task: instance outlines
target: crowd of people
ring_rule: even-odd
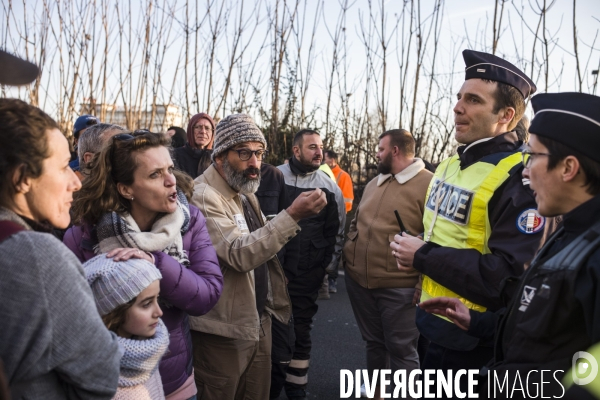
[[[311,327],[318,308],[317,299],[337,292],[337,272],[343,268],[345,287],[366,349],[366,370],[480,370],[479,394],[484,399],[491,374],[504,373],[508,381],[527,376],[521,390],[505,397],[536,398],[542,385],[543,395],[576,399],[600,398],[600,382],[592,377],[587,386],[568,372],[580,352],[600,353],[600,210],[600,97],[578,93],[535,94],[536,86],[521,69],[495,55],[464,50],[465,76],[454,110],[458,152],[435,167],[416,156],[413,134],[401,128],[378,133],[377,176],[367,184],[357,205],[351,175],[339,168],[337,152],[324,149],[320,132],[306,127],[295,134],[289,159],[279,166],[267,165],[268,142],[250,115],[232,114],[216,122],[206,113],[195,114],[186,128],[170,127],[167,132],[131,131],[86,114],[76,119],[73,131],[74,151],[54,120],[42,110],[18,99],[0,98],[0,399],[161,399],[178,400],[277,399],[283,390],[289,400],[306,400],[312,348]],[[25,85],[38,75],[35,66],[0,51],[0,84]],[[529,99],[535,114],[530,126],[523,117]],[[544,381],[543,371],[550,370],[555,378]],[[466,393],[467,375],[457,383]],[[394,388],[377,387],[376,397]],[[453,396],[438,389],[439,399]],[[354,215],[346,230],[346,214]]]

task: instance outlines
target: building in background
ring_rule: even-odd
[[[183,117],[178,106],[170,104],[160,104],[156,105],[154,111],[151,109],[142,110],[135,107],[128,107],[111,104],[99,104],[81,103],[81,112],[86,112],[98,116],[103,123],[115,124],[132,129],[148,129],[155,132],[166,132],[170,126],[181,124]]]

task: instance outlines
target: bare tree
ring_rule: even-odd
[[[289,155],[291,137],[298,128],[309,126],[324,132],[324,144],[341,152],[341,165],[352,172],[353,179],[361,185],[375,175],[375,152],[380,132],[394,126],[410,129],[416,138],[418,154],[437,163],[454,149],[452,108],[457,84],[461,83],[460,52],[464,47],[495,53],[522,67],[543,90],[561,90],[563,75],[580,91],[596,92],[599,65],[598,28],[595,35],[584,34],[580,24],[585,15],[572,1],[572,48],[559,41],[562,19],[555,0],[494,0],[494,13],[474,20],[463,19],[464,32],[448,31],[444,1],[339,0],[335,2],[300,0],[208,0],[204,1],[174,0],[74,0],[66,2],[57,0],[4,0],[0,9],[0,44],[39,65],[42,73],[33,84],[20,88],[0,87],[0,95],[21,97],[53,114],[62,129],[70,135],[74,118],[82,112],[95,113],[104,121],[118,122],[132,129],[143,127],[158,130],[175,117],[184,123],[197,111],[207,111],[217,118],[232,112],[246,112],[254,117],[269,141],[271,162],[280,162]],[[348,24],[356,14],[359,21]]]
[[[280,88],[287,45],[292,32],[296,14],[298,10],[299,0],[292,1],[292,6],[288,6],[287,0],[275,0],[275,8],[267,7],[270,29],[273,38],[271,48],[271,74],[270,78],[271,86],[271,109],[268,136],[269,142],[273,151],[273,155],[279,156],[281,146],[278,129],[279,123],[279,112]]]
[[[504,9],[504,5],[507,0],[495,0],[493,23],[492,49],[492,54],[496,54],[499,39],[500,39],[502,20]],[[497,9],[500,8],[500,10]]]

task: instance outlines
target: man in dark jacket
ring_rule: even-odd
[[[456,299],[445,297],[428,300],[420,304],[421,309],[447,317],[470,335],[489,339],[494,333],[495,323],[502,314],[496,335],[494,360],[482,382],[492,385],[480,393],[491,394],[496,398],[537,397],[541,390],[544,398],[561,398],[568,383],[587,386],[598,372],[597,361],[585,351],[593,344],[600,342],[600,288],[598,281],[600,274],[600,160],[600,97],[579,93],[554,93],[534,96],[531,104],[536,113],[530,128],[531,139],[528,146],[523,152],[523,177],[531,182],[540,214],[546,217],[563,215],[563,225],[547,242],[518,282],[508,281],[504,291],[512,297],[509,307],[501,313],[480,313],[470,309]],[[573,364],[572,378],[566,375],[562,385],[561,378]],[[508,387],[502,390],[496,384],[504,381],[508,376]],[[514,394],[509,391],[516,384],[523,387]]]
[[[271,329],[272,341],[271,364],[271,376],[270,399],[278,399],[285,382],[287,368],[293,356],[295,339],[293,317],[287,325],[273,318]],[[260,185],[255,194],[260,204],[260,208],[267,220],[274,218],[278,213],[290,206],[291,202],[286,190],[285,180],[283,174],[278,168],[263,162],[260,169],[261,180]],[[280,263],[285,267],[286,254],[290,254],[292,260],[298,259],[296,254],[298,250],[297,241],[291,240],[277,254]]]
[[[325,269],[329,266],[337,266],[340,258],[343,241],[343,232],[345,224],[345,207],[342,192],[333,180],[319,168],[323,158],[323,143],[317,131],[306,129],[298,132],[295,136],[293,146],[294,155],[289,162],[278,167],[283,173],[290,201],[305,192],[319,188],[326,194],[327,206],[317,215],[300,221],[301,232],[292,241],[299,249],[295,256],[290,254],[286,255],[284,270],[288,281],[288,289],[292,303],[296,339],[294,354],[287,371],[285,387],[288,399],[304,399],[306,395],[306,388],[308,381],[308,368],[310,360],[311,342],[310,333],[312,320],[318,309],[316,302],[319,289],[325,275]]]
[[[424,275],[421,300],[437,297],[456,297],[475,310],[497,310],[504,305],[500,296],[501,280],[511,276],[519,276],[544,241],[548,226],[546,218],[539,215],[533,193],[521,176],[522,167],[520,150],[523,144],[514,130],[525,109],[525,101],[536,89],[534,83],[519,69],[505,60],[490,54],[466,50],[462,53],[466,63],[465,80],[457,96],[457,102],[454,108],[456,130],[455,139],[464,146],[458,147],[458,153],[440,164],[430,186],[423,219],[425,231],[424,240],[408,235],[396,236],[392,247],[401,269],[411,270],[413,266]],[[416,320],[420,333],[431,341],[423,368],[451,370],[480,368],[494,356],[491,344],[468,335],[448,320],[418,310]]]

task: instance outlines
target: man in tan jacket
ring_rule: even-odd
[[[367,349],[367,368],[371,373],[376,369],[406,370],[408,375],[411,370],[419,368],[417,345],[419,334],[415,324],[415,310],[413,299],[419,279],[419,273],[404,273],[399,271],[389,245],[400,230],[394,211],[398,211],[407,230],[415,236],[423,231],[422,219],[427,189],[433,174],[426,170],[423,161],[415,157],[415,142],[410,132],[400,129],[385,131],[381,136],[377,154],[379,175],[367,184],[355,216],[349,228],[348,237],[343,252],[346,273],[345,280],[353,311]]]
[[[217,252],[224,279],[222,295],[215,307],[204,316],[190,318],[194,355],[194,369],[199,398],[220,400],[237,399],[252,399],[263,400],[269,398],[271,358],[271,316],[286,324],[290,321],[291,306],[283,270],[276,256],[277,252],[301,230],[297,222],[303,218],[315,215],[326,205],[326,199],[320,189],[304,193],[270,221],[266,222],[254,193],[260,184],[260,165],[266,154],[266,142],[262,133],[249,116],[236,113],[225,118],[217,125],[211,166],[196,179],[192,201],[204,214],[209,234]]]

